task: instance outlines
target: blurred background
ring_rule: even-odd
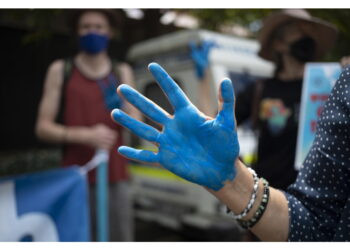
[[[0,131],[0,176],[5,177],[42,171],[58,167],[60,155],[54,150],[47,150],[55,147],[38,140],[34,131],[40,99],[42,95],[45,75],[50,63],[56,59],[67,58],[78,52],[77,39],[73,34],[67,20],[72,10],[66,9],[0,9],[0,30],[1,36],[0,45],[0,112],[1,116]],[[121,24],[117,34],[110,43],[108,53],[111,58],[128,62],[135,71],[136,85],[144,93],[170,111],[169,105],[164,98],[159,97],[158,90],[153,89],[150,83],[144,83],[143,79],[150,81],[150,76],[145,76],[146,64],[152,60],[167,63],[164,54],[167,50],[180,56],[183,50],[188,50],[183,41],[182,48],[172,47],[164,48],[159,44],[159,56],[156,49],[143,42],[173,34],[184,34],[177,37],[167,36],[169,43],[174,43],[176,39],[189,41],[193,39],[200,40],[199,30],[205,30],[204,37],[215,39],[215,34],[255,41],[262,24],[262,19],[276,9],[114,9],[115,13]],[[135,200],[134,206],[135,210],[135,241],[244,241],[244,232],[234,223],[227,223],[224,208],[214,198],[204,195],[191,184],[184,184],[173,176],[156,170],[145,170],[131,162],[131,168],[134,184],[133,189]],[[326,62],[338,62],[341,57],[350,53],[350,28],[348,24],[350,13],[349,9],[309,9],[312,15],[328,21],[339,29],[339,36],[335,47],[322,59]],[[185,79],[195,79],[194,67],[189,69],[191,77],[183,77],[170,63],[168,67],[180,84],[188,84]],[[195,205],[174,199],[165,200],[171,194],[185,196],[184,192],[191,193],[189,200],[199,200]],[[197,207],[207,206],[211,208],[197,213]],[[194,93],[190,99],[197,100],[201,97]],[[156,193],[167,187],[167,194]],[[187,87],[187,92],[195,92],[191,87]],[[212,77],[215,81],[222,76]],[[175,182],[173,186],[165,184]],[[206,219],[199,213],[206,214]],[[266,69],[271,70],[267,64]],[[133,144],[141,144],[137,141]],[[160,179],[154,183],[154,179]]]
[[[64,9],[0,9],[0,26],[2,35],[1,44],[1,73],[0,77],[1,87],[1,104],[2,123],[0,147],[3,153],[13,150],[23,150],[42,146],[35,137],[33,132],[37,109],[42,90],[43,82],[48,65],[55,59],[68,57],[77,51],[76,40],[71,34],[65,18],[70,10]],[[122,28],[118,36],[112,42],[109,52],[114,57],[121,60],[126,59],[126,53],[133,44],[152,38],[179,30],[200,28],[241,37],[255,38],[261,26],[262,18],[274,10],[266,9],[194,9],[189,10],[183,9],[178,10],[164,9],[127,9],[118,10],[122,24]],[[350,12],[346,9],[310,9],[310,13],[317,17],[323,18],[337,26],[340,32],[337,45],[323,60],[338,61],[340,57],[349,53],[350,27],[347,22],[349,20]],[[14,110],[21,110],[21,116],[15,114]],[[14,170],[5,170],[3,166],[0,171],[16,171]]]

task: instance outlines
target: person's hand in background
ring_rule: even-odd
[[[150,71],[167,96],[175,111],[173,117],[154,103],[127,85],[121,85],[118,89],[118,93],[122,95],[132,104],[151,119],[163,126],[163,130],[159,131],[152,127],[134,119],[118,109],[112,110],[112,118],[142,138],[152,142],[159,146],[157,153],[145,150],[138,150],[125,146],[119,147],[119,152],[126,157],[133,160],[150,163],[158,163],[175,174],[187,180],[217,191],[222,188],[226,181],[232,181],[236,175],[235,162],[239,153],[239,145],[236,130],[234,112],[234,96],[232,82],[228,79],[222,80],[219,97],[219,112],[215,119],[210,118],[204,115],[192,104],[184,93],[168,74],[157,63],[153,63],[148,66]]]
[[[198,79],[202,79],[205,77],[205,73],[209,65],[209,55],[210,51],[212,48],[218,46],[212,41],[203,41],[198,45],[193,41],[192,40],[189,44],[190,51],[190,55],[195,65],[196,73],[196,77],[197,75]]]
[[[110,150],[114,144],[115,144],[118,137],[118,135],[116,131],[103,124],[96,124],[89,129],[88,138],[86,138],[86,143],[91,146],[97,149],[103,149]]]

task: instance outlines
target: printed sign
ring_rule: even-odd
[[[333,87],[341,72],[341,66],[337,63],[308,63],[305,69],[303,86],[299,120],[299,125],[296,154],[295,167],[298,171],[302,166],[303,162],[312,144],[315,137],[316,127],[318,119],[322,111],[324,105]]]
[[[58,169],[37,173],[17,176],[9,178],[0,178],[0,241],[14,242],[15,241],[89,241],[89,215],[86,177],[80,173],[77,167],[70,167],[72,168]]]

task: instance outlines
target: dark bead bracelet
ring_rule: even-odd
[[[269,199],[269,193],[270,195],[269,189],[269,185],[267,181],[263,178],[261,178],[264,186],[264,189],[262,199],[260,204],[257,210],[254,215],[251,219],[247,221],[241,220],[237,220],[240,225],[244,228],[247,229],[252,227],[260,220],[266,209]]]

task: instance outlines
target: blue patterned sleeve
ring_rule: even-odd
[[[325,105],[318,122],[315,141],[305,160],[295,183],[290,186],[285,194],[288,201],[290,223],[288,241],[328,241],[333,239],[336,230],[342,222],[340,217],[348,196],[350,185],[349,171],[350,165],[350,142],[349,138],[350,134],[350,70],[348,66],[342,73],[335,85]]]

